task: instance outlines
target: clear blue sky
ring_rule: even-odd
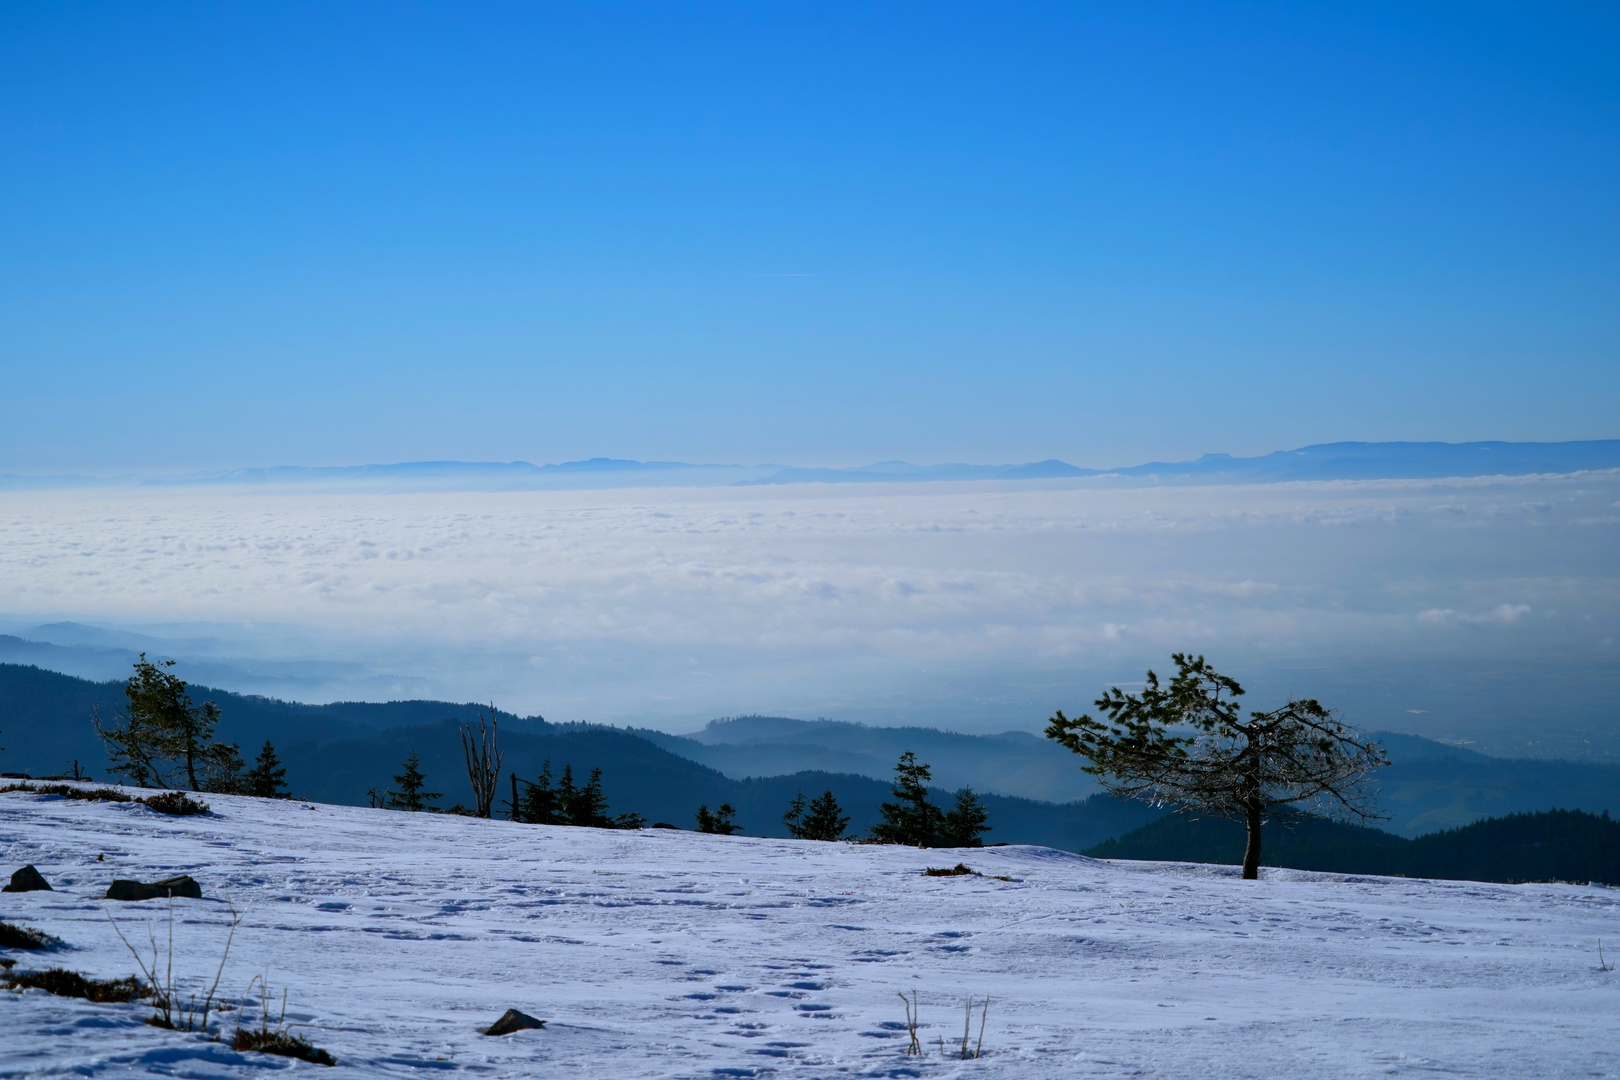
[[[447,458],[556,460],[593,456],[847,464],[879,459],[1009,461],[1056,457],[1091,466],[1343,439],[1564,439],[1620,436],[1620,94],[1620,18],[1614,5],[987,4],[786,5],[276,4],[7,4],[0,16],[0,472],[128,471]]]

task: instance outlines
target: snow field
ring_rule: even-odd
[[[1590,885],[1494,885],[1267,871],[1259,883],[1238,880],[1232,867],[1102,862],[1033,846],[947,852],[647,831],[586,830],[217,795],[210,817],[168,818],[137,806],[0,794],[0,870],[34,862],[58,892],[0,895],[0,919],[44,928],[71,948],[42,956],[11,952],[23,967],[59,965],[106,978],[136,971],[107,916],[144,948],[167,943],[170,901],[123,904],[98,899],[113,878],[197,877],[208,899],[173,901],[175,973],[193,990],[214,977],[233,907],[242,914],[220,992],[239,1001],[254,975],[265,975],[298,1031],[340,1059],[335,1070],[247,1052],[142,1024],[148,1006],[96,1005],[35,992],[0,994],[0,1075],[243,1077],[285,1068],[323,1077],[425,1076],[662,1078],[959,1077],[965,1078],[1466,1076],[1512,1078],[1620,1075],[1620,974],[1597,969],[1598,938],[1620,950],[1620,892]],[[967,995],[991,996],[982,1060],[955,1059]],[[549,1020],[547,1028],[494,1039],[477,1033],[510,1006]],[[919,999],[926,1055],[907,1058],[900,992]],[[921,869],[961,861],[991,877],[926,878]]]

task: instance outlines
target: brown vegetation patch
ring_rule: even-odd
[[[58,939],[34,929],[0,921],[0,947],[27,950],[42,950],[58,947],[63,943]]]
[[[4,979],[9,988],[39,988],[57,996],[80,998],[99,1003],[125,1003],[149,996],[150,991],[146,984],[133,976],[111,980],[96,980],[63,968],[53,968],[42,971],[34,971],[8,974]]]
[[[925,875],[934,877],[963,876],[969,875],[976,876],[982,876],[964,864],[958,863],[955,867],[945,868],[930,867],[925,869]]]
[[[178,816],[206,814],[210,812],[209,805],[180,791],[169,791],[159,795],[136,800],[161,813]]]
[[[253,1051],[291,1057],[322,1065],[334,1066],[337,1060],[327,1051],[315,1046],[302,1037],[283,1030],[238,1028],[231,1043],[232,1048],[239,1051]]]
[[[0,787],[0,793],[13,792],[54,795],[76,800],[110,802],[134,802],[143,804],[160,813],[180,816],[210,813],[209,805],[180,791],[166,791],[160,794],[146,797],[133,796],[113,788],[90,788],[64,784],[37,784],[21,782]]]

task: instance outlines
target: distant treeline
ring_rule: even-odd
[[[850,773],[814,770],[737,779],[657,745],[641,733],[582,724],[558,724],[501,713],[504,773],[536,779],[549,759],[556,774],[571,764],[576,778],[602,767],[601,796],[618,812],[693,827],[695,807],[729,805],[750,834],[787,837],[782,811],[798,797],[830,791],[849,818],[848,834],[863,835],[883,819],[878,807],[893,800],[890,783]],[[363,806],[397,785],[400,763],[419,750],[419,768],[451,792],[447,801],[468,799],[459,724],[477,718],[479,705],[421,701],[304,705],[193,686],[196,697],[218,701],[218,738],[252,751],[272,739],[287,786],[308,800]],[[1620,768],[1592,763],[1502,760],[1456,751],[1456,758],[1422,758],[1387,769],[1381,782],[1401,820],[1438,823],[1540,806],[1620,807]],[[1062,804],[986,793],[980,795],[994,829],[988,841],[1036,844],[1121,857],[1238,862],[1243,832],[1220,823],[1164,819],[1164,833],[1129,832],[1163,817],[1161,809],[1100,795]],[[72,775],[76,763],[96,779],[107,779],[107,753],[88,717],[98,704],[110,720],[125,696],[122,682],[97,683],[27,666],[0,663],[0,771]],[[1557,873],[1403,868],[1386,848],[1400,848],[1402,838],[1374,829],[1335,826],[1331,842],[1303,824],[1291,832],[1266,831],[1266,865],[1365,873],[1427,873],[1504,880],[1527,877],[1581,877]],[[1404,756],[1438,749],[1420,740],[1398,736]],[[951,790],[929,789],[935,801],[950,806]],[[1170,842],[1188,827],[1211,832]],[[1096,846],[1115,836],[1130,848]]]
[[[1281,819],[1265,825],[1263,865],[1325,872],[1501,882],[1566,881],[1620,884],[1620,821],[1580,811],[1557,810],[1487,819],[1462,827],[1408,839],[1375,829],[1310,818]],[[1098,858],[1234,864],[1241,862],[1245,839],[1244,826],[1231,821],[1171,815],[1088,849],[1085,854]]]

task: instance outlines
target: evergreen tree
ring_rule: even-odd
[[[945,815],[940,837],[948,847],[983,847],[982,834],[992,830],[987,824],[988,811],[971,787],[965,787],[957,793],[954,808]]]
[[[222,754],[214,742],[214,731],[220,716],[220,709],[214,701],[205,701],[201,707],[190,707],[179,710],[175,716],[175,723],[171,738],[173,751],[183,765],[187,779],[193,791],[202,791],[199,772],[206,777],[211,762],[218,759],[227,764],[241,761],[239,750],[233,745]]]
[[[624,813],[613,818],[609,827],[620,829],[639,830],[646,824],[645,816],[633,813]]]
[[[216,743],[208,747],[205,763],[204,790],[212,793],[233,794],[248,794],[246,781],[243,775],[246,766],[237,744]]]
[[[604,828],[640,829],[645,819],[635,814],[626,814],[610,817],[607,801],[603,792],[600,767],[593,769],[584,785],[576,785],[571,764],[565,765],[556,785],[552,784],[551,764],[548,758],[535,782],[525,782],[526,789],[520,801],[519,820],[534,824],[562,825]]]
[[[571,818],[573,806],[577,803],[579,793],[573,778],[571,763],[565,765],[560,777],[555,795],[559,824],[569,825],[574,824]]]
[[[931,767],[916,762],[914,753],[909,750],[902,754],[897,763],[891,793],[897,801],[879,805],[883,820],[871,828],[871,836],[880,842],[925,846],[935,844],[944,822],[944,816],[938,807],[929,802],[926,782],[931,779]]]
[[[537,779],[527,784],[521,800],[520,819],[531,824],[557,825],[565,823],[559,811],[558,794],[553,788],[550,762],[547,758]]]
[[[187,683],[168,671],[176,661],[149,662],[143,652],[124,688],[126,706],[118,724],[104,726],[97,711],[92,711],[92,724],[108,747],[110,770],[138,786],[169,787],[173,772],[182,771],[192,790],[200,791],[211,770],[230,765],[230,754],[213,747],[214,731],[221,712],[212,700],[196,707],[187,693]]]
[[[284,783],[286,770],[281,764],[271,741],[266,739],[252,769],[245,775],[245,794],[269,798],[290,798]]]
[[[1244,822],[1247,838],[1243,864],[1243,879],[1256,880],[1261,859],[1262,826],[1271,814],[1304,810],[1339,819],[1364,821],[1376,817],[1374,798],[1364,783],[1377,769],[1390,764],[1379,743],[1364,740],[1315,699],[1292,699],[1273,711],[1250,711],[1245,720],[1237,700],[1245,693],[1236,681],[1215,671],[1202,656],[1172,654],[1178,673],[1166,687],[1150,669],[1140,695],[1112,688],[1093,703],[1105,720],[1083,715],[1072,720],[1059,711],[1051,719],[1045,734],[1088,760],[1083,770],[1099,778],[1110,794]]]
[[[414,749],[403,764],[403,773],[394,776],[393,780],[399,787],[399,792],[388,792],[388,808],[412,811],[430,810],[429,803],[442,797],[442,793],[425,791],[425,776],[420,770],[420,755]]]
[[[804,838],[802,821],[807,807],[807,802],[800,788],[783,816],[783,820],[791,836],[795,838]]]
[[[706,805],[700,805],[696,815],[699,832],[708,834],[731,835],[740,830],[741,826],[734,821],[736,810],[728,803],[722,803],[716,812],[711,813]]]
[[[800,831],[794,834],[805,839],[825,841],[835,841],[842,837],[850,821],[850,817],[841,814],[841,809],[830,788],[810,803]]]
[[[593,768],[585,784],[579,788],[573,799],[567,805],[568,823],[576,826],[610,828],[613,824],[607,813],[607,803],[602,791],[601,768]]]

